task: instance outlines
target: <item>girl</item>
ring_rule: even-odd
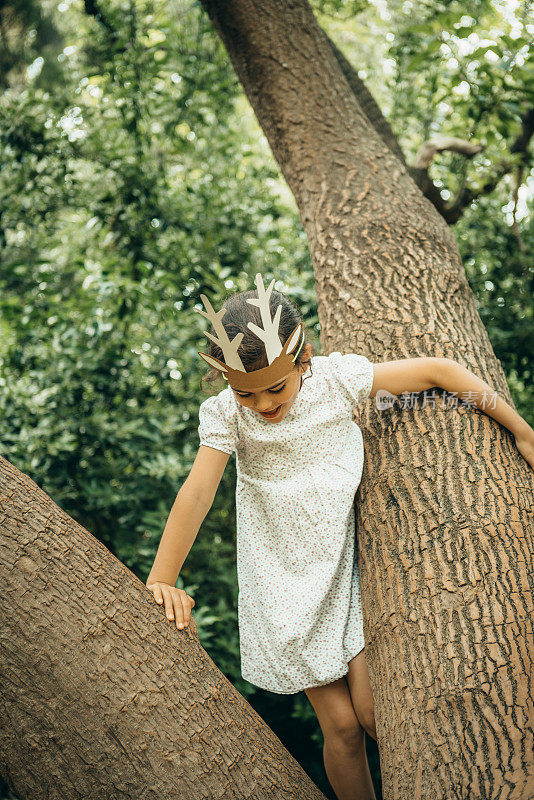
[[[317,715],[324,738],[325,771],[339,800],[368,800],[375,797],[365,753],[364,730],[376,739],[373,699],[365,659],[359,575],[354,542],[354,497],[360,481],[364,457],[361,431],[353,420],[352,408],[383,390],[394,395],[440,386],[461,396],[466,392],[480,408],[491,387],[454,361],[440,358],[415,358],[373,364],[361,354],[332,352],[329,356],[312,356],[299,311],[290,299],[273,289],[274,279],[266,291],[260,273],[256,274],[256,290],[237,293],[228,298],[218,313],[201,294],[212,329],[210,354],[198,353],[213,368],[206,378],[224,377],[229,386],[199,405],[199,452],[172,508],[146,585],[180,629],[189,624],[195,601],[175,585],[180,570],[211,505],[230,453],[236,453],[237,478],[236,497],[237,523],[238,612],[242,675],[246,680],[270,692],[285,694],[304,690]],[[500,397],[488,413],[514,433],[519,450],[534,468],[534,430]]]

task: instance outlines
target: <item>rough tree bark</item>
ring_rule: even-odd
[[[210,660],[192,629],[180,631],[169,622],[144,585],[99,542],[64,512],[34,482],[0,457],[0,546],[0,766],[2,777],[21,800],[62,799],[79,800],[197,800],[221,798],[326,800],[273,733]]]
[[[534,798],[533,671],[534,478],[509,432],[480,411],[446,406],[437,390],[437,403],[379,411],[369,403],[361,416],[367,455],[356,510],[365,623],[366,651],[376,708],[385,800],[530,799]],[[222,39],[282,171],[296,199],[314,261],[323,353],[357,351],[376,361],[428,355],[451,357],[470,368],[512,402],[504,376],[480,319],[451,230],[417,188],[408,171],[367,120],[306,0],[201,0]]]

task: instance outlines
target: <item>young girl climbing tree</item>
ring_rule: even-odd
[[[339,800],[369,800],[374,794],[365,751],[364,730],[376,739],[373,698],[366,663],[357,551],[355,547],[354,500],[362,472],[364,456],[362,432],[353,419],[353,409],[379,393],[398,395],[440,387],[488,414],[510,430],[522,455],[534,469],[534,430],[482,380],[452,359],[421,357],[372,364],[363,354],[332,352],[328,356],[312,355],[300,312],[291,299],[273,289],[274,279],[266,290],[259,272],[254,290],[233,294],[216,313],[206,296],[201,295],[212,330],[205,335],[211,340],[210,354],[199,354],[212,368],[207,379],[222,375],[229,386],[202,402],[199,409],[199,451],[173,505],[147,583],[157,603],[164,603],[167,616],[180,628],[189,625],[195,601],[174,584],[211,504],[230,454],[236,454],[237,478],[236,497],[237,525],[238,615],[242,675],[247,681],[270,692],[286,694],[304,691],[317,715],[324,738],[324,762],[327,776]]]

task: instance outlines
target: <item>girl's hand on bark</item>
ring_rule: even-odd
[[[146,585],[152,592],[157,603],[164,604],[166,615],[169,620],[175,620],[176,626],[180,629],[187,627],[191,622],[191,629],[196,631],[196,623],[193,617],[191,617],[191,609],[195,606],[195,601],[192,597],[188,596],[185,590],[176,588],[161,582],[153,582]]]
[[[516,445],[519,451],[534,471],[534,434],[530,435],[528,433],[524,435],[516,435],[515,438]]]

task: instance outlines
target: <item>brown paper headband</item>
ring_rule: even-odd
[[[266,291],[261,274],[257,273],[255,277],[258,298],[249,298],[246,302],[259,308],[261,317],[262,328],[250,321],[247,326],[264,344],[268,362],[268,366],[257,370],[246,372],[237,351],[243,337],[243,332],[238,333],[231,342],[221,320],[227,310],[223,307],[216,313],[206,295],[200,295],[207,312],[194,308],[210,321],[217,336],[205,332],[206,336],[221,348],[224,358],[224,362],[210,355],[197,351],[200,356],[211,366],[219,370],[232,388],[241,391],[260,391],[281,382],[292,371],[294,362],[302,347],[303,342],[296,348],[303,330],[300,322],[282,347],[278,334],[282,306],[279,305],[272,320],[269,303],[274,283],[274,278]]]

